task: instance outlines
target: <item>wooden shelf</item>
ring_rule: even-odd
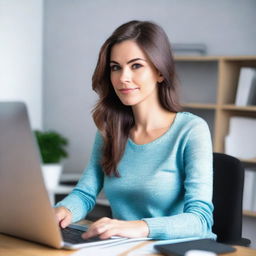
[[[233,61],[237,62],[250,61],[256,61],[256,56],[249,56],[251,55],[245,56],[247,55],[239,56],[195,56],[175,55],[174,58],[175,61],[187,61],[185,62],[192,61],[197,61],[201,62],[210,61]]]
[[[245,61],[256,61],[256,56],[246,55],[248,56],[244,55],[240,55],[242,56],[224,56],[220,57],[224,60],[229,61],[240,61],[238,62]]]
[[[243,213],[244,216],[251,217],[256,217],[256,212],[252,211],[244,210]]]
[[[221,107],[224,110],[230,110],[239,111],[243,111],[256,112],[256,106],[239,106],[230,104],[226,104]]]
[[[231,104],[224,104],[226,105],[221,105],[219,108],[223,110],[228,110],[241,111],[256,112],[256,106],[239,106]],[[187,108],[204,109],[212,109],[214,110],[218,108],[218,106],[217,104],[199,103],[186,103],[181,105],[183,106],[181,107]]]
[[[252,158],[254,159],[240,159],[241,162],[245,163],[256,164],[256,158]]]

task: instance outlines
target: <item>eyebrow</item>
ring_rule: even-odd
[[[127,64],[129,64],[136,61],[141,60],[145,62],[146,62],[146,60],[141,58],[134,58],[136,59],[132,59],[127,62]],[[120,64],[117,62],[117,61],[111,60],[110,63]]]

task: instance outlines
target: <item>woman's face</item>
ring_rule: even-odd
[[[113,46],[111,51],[110,60],[111,73],[110,75],[112,84],[115,91],[117,95],[121,101],[124,105],[134,106],[146,101],[153,101],[158,100],[157,89],[157,82],[162,82],[163,78],[162,77],[148,58],[145,54],[139,47],[136,42],[130,40],[126,40]]]

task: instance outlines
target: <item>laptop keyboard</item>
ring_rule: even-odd
[[[99,237],[94,237],[87,239],[86,240],[81,237],[82,233],[86,232],[76,229],[68,227],[64,228],[66,229],[61,229],[62,236],[64,241],[65,242],[73,244],[87,243],[91,242],[102,241]]]

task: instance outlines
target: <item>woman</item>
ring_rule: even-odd
[[[97,195],[103,187],[110,204],[114,219],[103,218],[93,223],[87,232],[83,234],[84,239],[97,235],[104,239],[114,236],[120,236],[132,238],[148,236],[154,239],[170,239],[190,237],[205,237],[216,238],[211,231],[213,220],[212,214],[213,206],[211,201],[212,193],[212,148],[209,130],[205,121],[195,115],[185,112],[179,112],[180,108],[177,96],[177,86],[175,82],[175,69],[168,39],[162,28],[151,22],[132,21],[118,27],[103,45],[100,51],[97,65],[93,77],[93,89],[99,94],[99,100],[93,112],[93,118],[98,129],[91,157],[88,165],[75,189],[65,199],[58,203],[55,209],[60,226],[64,228],[70,223],[82,219],[94,206]]]

